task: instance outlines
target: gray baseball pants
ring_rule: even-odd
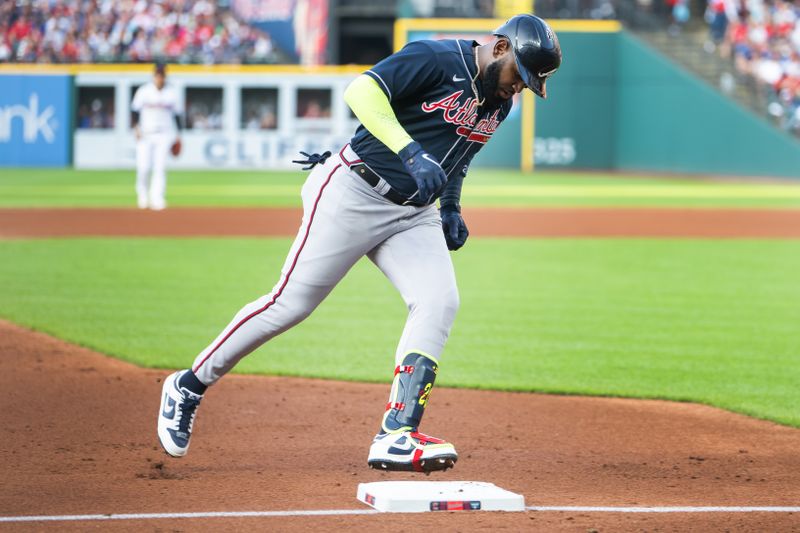
[[[378,267],[400,292],[409,310],[407,321],[395,354],[396,365],[409,351],[425,353],[438,359],[448,336],[459,304],[455,275],[436,206],[400,206],[388,201],[347,167],[358,158],[347,145],[342,152],[334,155],[311,171],[302,189],[303,215],[301,226],[282,269],[280,279],[270,293],[246,305],[210,345],[197,356],[192,369],[202,383],[210,386],[236,365],[239,360],[266,342],[305,319],[323,300],[356,262],[365,255]]]

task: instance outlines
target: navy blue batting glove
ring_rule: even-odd
[[[398,153],[406,170],[414,180],[418,188],[417,199],[426,204],[430,203],[431,199],[443,188],[446,183],[446,176],[439,162],[431,155],[422,149],[421,145],[416,142],[412,142]]]
[[[465,243],[468,237],[469,233],[468,229],[458,208],[454,206],[441,206],[440,213],[444,235],[448,249],[452,251],[460,249]]]

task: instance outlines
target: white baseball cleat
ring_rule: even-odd
[[[374,469],[394,471],[410,471],[423,472],[442,471],[453,467],[458,457],[454,446],[449,442],[414,431],[403,431],[395,433],[385,433],[376,435],[370,448],[368,463]]]
[[[161,445],[168,454],[174,457],[182,457],[187,453],[196,412],[202,397],[186,389],[178,386],[179,379],[187,370],[174,372],[164,380],[158,422],[158,436]]]

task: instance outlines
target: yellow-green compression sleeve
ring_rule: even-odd
[[[345,100],[364,127],[376,138],[386,145],[395,154],[414,141],[398,121],[389,101],[375,80],[367,75],[361,75],[350,84],[345,91],[344,96]]]

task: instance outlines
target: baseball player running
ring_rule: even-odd
[[[460,303],[449,251],[463,247],[469,233],[461,215],[460,198],[462,183],[472,158],[489,139],[511,109],[513,95],[527,87],[544,99],[547,79],[561,66],[561,52],[557,37],[545,21],[532,15],[517,15],[495,31],[493,41],[483,46],[467,40],[413,41],[354,80],[343,95],[361,123],[350,142],[334,154],[304,154],[310,173],[302,189],[304,212],[301,226],[273,291],[245,306],[208,347],[199,354],[191,368],[173,373],[163,383],[158,423],[158,438],[168,454],[179,457],[187,453],[197,409],[204,392],[248,353],[306,318],[360,258],[366,255],[398,289],[408,306],[408,318],[395,354],[394,377],[382,421],[369,450],[368,464],[376,469],[427,472],[450,469],[459,457],[452,443],[418,432],[438,372],[439,359]]]
[[[182,127],[179,114],[177,92],[166,84],[166,64],[156,63],[154,71],[153,81],[138,88],[132,102],[133,123],[132,124],[137,141],[136,149],[137,169],[136,191],[138,208],[144,209],[163,210],[166,206],[165,196],[166,190],[166,174],[165,170],[167,155],[171,147],[176,156],[180,149],[180,138],[176,134],[175,128],[180,131]]]

